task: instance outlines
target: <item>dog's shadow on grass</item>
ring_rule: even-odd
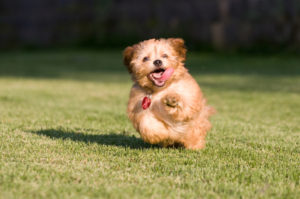
[[[41,129],[43,130],[30,131],[30,132],[35,134],[45,136],[54,139],[71,140],[77,142],[83,142],[87,144],[94,143],[96,143],[100,145],[108,145],[134,149],[143,149],[158,148],[158,146],[156,145],[151,145],[146,143],[142,140],[135,137],[126,135],[113,133],[107,134],[88,134],[80,132],[61,130],[63,129]]]

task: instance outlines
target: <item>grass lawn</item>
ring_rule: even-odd
[[[208,133],[206,149],[199,151],[192,151],[181,149],[164,149],[143,143],[126,116],[126,108],[131,81],[121,61],[121,51],[102,52],[98,51],[67,51],[51,52],[0,53],[0,198],[135,198],[295,198],[300,198],[300,57],[289,55],[228,55],[204,53],[188,53],[187,66],[200,85],[209,103],[219,111],[212,119],[213,129]]]

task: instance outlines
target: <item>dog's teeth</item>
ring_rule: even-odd
[[[156,78],[160,78],[162,76],[163,72],[158,72],[160,73],[153,73],[153,77]]]

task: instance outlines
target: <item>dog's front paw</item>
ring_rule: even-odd
[[[163,99],[163,104],[164,104],[169,107],[174,108],[178,106],[180,98],[177,94],[168,94],[170,95],[166,95]]]

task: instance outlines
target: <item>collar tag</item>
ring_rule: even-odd
[[[142,101],[142,107],[144,110],[150,107],[151,103],[151,95],[148,95],[144,97]]]

